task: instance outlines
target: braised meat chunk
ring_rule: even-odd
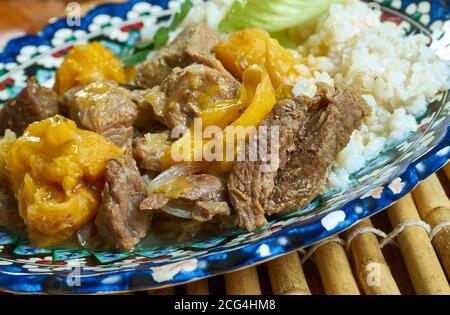
[[[143,210],[157,210],[163,208],[170,200],[164,193],[160,192],[152,192],[154,193],[149,193],[147,197],[140,203],[140,209]]]
[[[173,128],[177,126],[189,126],[194,118],[211,103],[220,100],[236,98],[239,93],[239,88],[240,84],[228,73],[200,64],[195,63],[184,68],[174,68],[170,74],[166,77],[160,85],[153,88],[146,98],[152,107],[157,119],[169,128]]]
[[[14,193],[9,186],[9,182],[4,178],[0,178],[0,226],[4,227],[10,231],[18,234],[22,234],[25,230],[25,225],[19,213],[18,208],[18,204],[17,200],[14,195]]]
[[[291,210],[300,209],[305,206],[324,188],[329,173],[337,155],[347,144],[353,131],[360,128],[363,120],[370,115],[370,108],[363,98],[352,89],[344,86],[339,86],[334,90],[329,87],[323,86],[319,91],[318,96],[310,111],[310,115],[304,133],[300,138],[295,152],[290,157],[285,167],[280,169],[277,175],[274,188],[270,197],[266,201],[264,206],[268,214]],[[296,100],[301,103],[306,102],[303,97]]]
[[[140,174],[133,159],[128,155],[122,157],[110,159],[107,165],[105,188],[102,193],[102,201],[95,222],[99,234],[110,244],[117,250],[131,250],[140,240],[146,236],[150,228],[152,212],[146,211],[139,211],[139,204],[145,199],[147,191],[147,186]]]
[[[275,126],[279,128],[279,141],[277,144],[270,143],[270,139],[265,139],[268,146],[268,153],[272,153],[270,149],[275,145],[278,152],[274,152],[269,161],[263,162],[259,159],[255,161],[248,161],[249,145],[246,146],[246,161],[239,161],[235,162],[234,168],[228,179],[228,187],[230,200],[237,213],[240,226],[250,230],[263,226],[267,223],[264,213],[263,204],[270,195],[274,187],[275,178],[279,169],[284,167],[291,152],[295,151],[295,146],[294,141],[299,133],[302,133],[307,119],[307,106],[290,99],[280,101],[276,104],[271,113],[263,122],[261,126],[267,127],[266,137],[270,136],[271,128]]]
[[[216,216],[220,216],[224,215],[225,216],[230,215],[230,209],[226,201],[214,201],[208,200],[210,201],[198,201],[196,202],[192,212],[192,218],[199,222],[205,222],[210,221]]]
[[[169,137],[169,131],[159,133],[148,133],[143,137],[139,137],[134,139],[132,144],[133,152],[133,156],[141,169],[152,171],[161,171],[160,162],[161,158],[169,147],[171,143],[168,139]]]
[[[29,79],[25,88],[14,98],[8,101],[0,113],[0,129],[2,135],[6,129],[10,129],[18,135],[22,135],[24,130],[33,122],[43,120],[53,116],[59,114],[57,94],[51,89],[44,87],[38,85],[34,77]]]
[[[99,81],[80,88],[79,87],[69,90],[64,97],[64,104],[70,118],[76,122],[79,127],[85,129],[93,131],[102,135],[112,142],[119,146],[130,145],[133,137],[133,125],[137,117],[137,105],[131,100],[131,96],[129,91],[121,87],[114,81]]]
[[[130,92],[131,100],[136,103],[137,109],[137,117],[134,124],[134,127],[142,132],[147,132],[151,129],[157,128],[163,126],[156,126],[158,123],[155,116],[151,105],[147,102],[146,98],[150,91],[150,89],[137,89],[132,85],[126,85],[122,84],[121,86],[129,90]]]
[[[239,83],[223,66],[213,55],[212,50],[220,41],[219,33],[203,24],[189,25],[170,43],[157,52],[155,56],[138,67],[134,83],[142,88],[152,88],[148,90],[142,90],[138,94],[138,108],[142,109],[139,114],[146,113],[147,121],[151,118],[155,119],[167,127],[171,129],[177,126],[189,126],[194,118],[212,102],[220,100],[236,98],[239,94]],[[140,118],[136,125],[141,130],[144,124]]]
[[[250,161],[236,162],[233,171],[229,177],[228,186],[231,202],[238,215],[240,226],[250,230],[263,226],[267,223],[264,214],[270,214],[302,208],[308,204],[320,191],[326,182],[327,176],[338,152],[342,150],[347,144],[353,131],[361,126],[362,120],[370,114],[370,110],[363,98],[350,88],[339,85],[336,89],[322,84],[314,98],[299,97],[279,102],[263,124],[273,127],[278,125],[280,129],[279,148],[279,159],[272,157],[272,167],[269,172],[260,170],[264,164],[259,160],[255,162]]]
[[[174,67],[185,67],[195,62],[204,64],[213,67],[222,67],[220,62],[212,55],[212,50],[220,41],[220,34],[216,31],[208,27],[204,24],[193,24],[188,26],[169,44],[159,50],[155,56],[138,67],[135,79],[136,84],[143,87],[153,87],[160,84],[171,72]]]
[[[5,157],[8,151],[17,139],[15,134],[9,130],[6,130],[4,136],[0,138],[0,227],[3,227],[12,232],[19,234],[23,233],[25,230],[25,225],[18,211],[18,202],[11,187],[11,182],[6,166]]]

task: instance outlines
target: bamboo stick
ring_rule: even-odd
[[[169,287],[158,289],[148,291],[148,294],[151,295],[175,295],[174,287],[172,286],[170,287]]]
[[[202,279],[186,284],[186,291],[187,295],[209,295],[209,287],[208,280],[206,279]]]
[[[444,167],[443,169],[448,179],[450,180],[450,163],[447,163]]]
[[[134,292],[132,291],[128,292],[125,292],[117,293],[117,295],[134,295]],[[0,293],[1,295],[1,291]]]
[[[368,232],[364,232],[355,236],[351,242],[350,247],[357,277],[362,288],[367,295],[378,295],[382,294],[395,295],[399,295],[400,293],[399,289],[393,277],[382,253],[376,236],[372,233]],[[345,235],[347,239],[356,231],[362,228],[373,227],[370,219],[366,219],[347,231]]]
[[[348,260],[344,248],[339,244],[335,242],[330,242],[324,244],[318,248],[314,255],[315,260],[324,289],[325,293],[329,295],[338,295],[343,294],[352,295],[356,295],[360,294],[357,284],[355,280]]]
[[[422,219],[428,223],[433,228],[445,222],[450,222],[450,203],[446,193],[443,188],[436,174],[433,174],[420,184],[412,193],[420,215]],[[450,227],[445,227],[434,237],[433,244],[435,249],[439,257],[448,278],[450,279]]]
[[[398,235],[397,240],[409,274],[417,294],[450,294],[450,288],[435,252],[434,251],[427,233],[422,227],[416,226],[408,226]],[[420,218],[411,195],[412,194],[408,194],[388,209],[388,215],[393,227],[396,227],[405,222],[410,221],[418,221]]]
[[[225,274],[225,282],[226,290],[227,294],[232,295],[261,295],[261,291],[256,267],[251,267],[243,269],[231,273]]]
[[[311,293],[305,278],[299,257],[296,251],[268,262],[267,266],[272,287],[273,293],[276,295],[310,295]]]

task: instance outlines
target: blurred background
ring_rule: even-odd
[[[66,15],[66,7],[69,2],[77,2],[80,4],[82,12],[89,10],[92,6],[100,3],[123,2],[127,0],[79,0],[75,1],[65,0],[0,0],[0,50],[5,45],[9,38],[13,37],[25,32],[29,33],[33,33],[37,32],[45,26],[50,18],[62,16]]]

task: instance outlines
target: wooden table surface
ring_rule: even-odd
[[[74,1],[68,0],[0,0],[0,50],[10,38],[18,35],[21,33],[35,33],[42,29],[47,23],[50,18],[62,16],[66,15],[66,7],[68,3]],[[77,0],[76,2],[80,3],[82,12],[89,10],[93,5],[101,3],[121,2],[125,2],[125,0],[109,0],[105,1],[91,0]]]

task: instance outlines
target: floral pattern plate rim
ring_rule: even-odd
[[[281,216],[272,217],[265,228],[252,232],[237,230],[205,240],[158,248],[144,248],[132,252],[116,253],[59,248],[42,250],[33,247],[23,240],[0,227],[0,290],[15,292],[36,293],[64,293],[68,294],[134,291],[182,283],[250,266],[314,243],[340,232],[363,219],[380,211],[409,192],[421,181],[445,164],[450,157],[450,106],[448,91],[439,95],[429,106],[428,112],[419,119],[419,131],[403,142],[393,145],[356,176],[360,184],[346,191],[331,194],[315,201],[305,209]],[[48,86],[53,85],[55,69],[59,66],[68,50],[76,43],[98,40],[118,55],[127,49],[140,37],[140,33],[154,29],[154,25],[165,22],[181,1],[155,0],[132,0],[123,4],[107,4],[96,7],[83,17],[79,26],[68,26],[66,19],[52,20],[38,35],[27,35],[11,40],[0,54],[0,105],[22,89],[28,77],[35,75],[40,84]],[[440,1],[394,0],[378,0],[384,13],[381,19],[392,21],[404,27],[408,33],[422,32],[430,37],[432,30],[444,33],[443,27],[449,19],[450,11]],[[440,43],[446,47],[449,43]]]

